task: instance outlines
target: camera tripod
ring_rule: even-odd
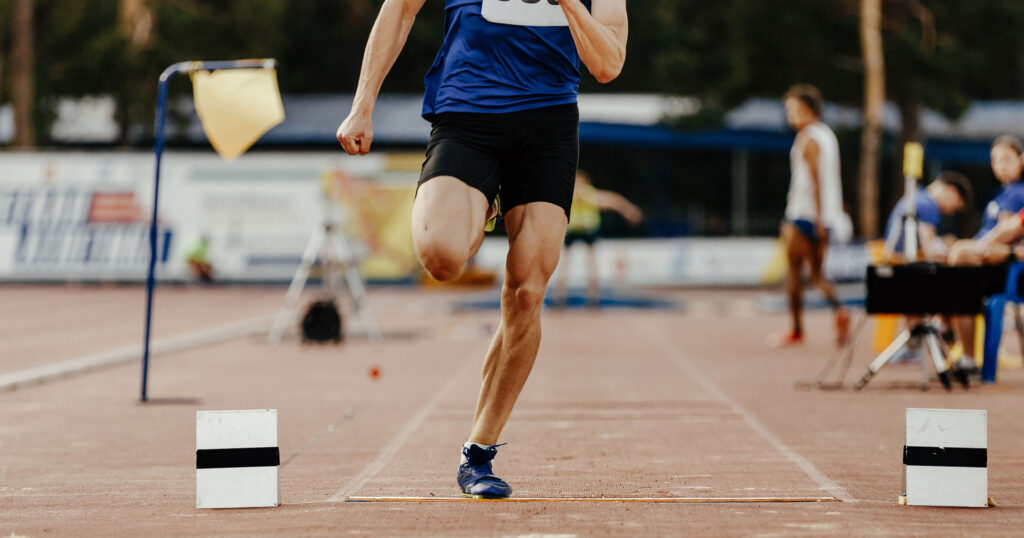
[[[938,316],[930,316],[916,321],[907,329],[902,332],[877,358],[872,361],[864,375],[855,384],[855,390],[862,390],[874,376],[895,357],[912,347],[911,342],[915,339],[925,344],[939,379],[946,390],[952,390],[952,383],[949,369],[946,364],[947,351],[941,337]],[[929,385],[930,371],[927,361],[922,360],[922,373],[921,390],[927,390]],[[966,377],[962,377],[958,380],[966,387],[967,383]]]
[[[923,175],[923,147],[916,143],[907,143],[904,152],[904,189],[905,211],[900,225],[893,225],[889,230],[882,256],[883,265],[877,267],[877,276],[888,279],[894,278],[895,274],[892,264],[902,235],[903,257],[912,265],[919,260],[919,247],[927,254],[930,246],[920,244],[920,224],[917,213],[918,182]],[[939,380],[948,391],[952,389],[950,371],[946,364],[947,350],[942,340],[940,328],[941,320],[934,313],[908,318],[910,325],[879,355],[870,364],[867,370],[855,385],[856,390],[862,390],[873,377],[895,357],[911,348],[914,341],[925,343]],[[922,360],[922,390],[927,390],[930,378],[930,370],[927,361]],[[958,380],[966,387],[968,383],[965,375],[958,375]],[[909,314],[922,310],[907,310],[899,309],[895,313]],[[869,275],[869,295],[871,293]]]
[[[347,239],[332,223],[326,222],[321,227],[314,230],[302,256],[301,262],[294,275],[286,295],[285,301],[278,313],[268,336],[268,343],[275,345],[279,343],[287,326],[294,320],[295,312],[313,266],[319,263],[328,294],[333,298],[338,292],[337,279],[339,275],[346,282],[344,287],[354,311],[360,318],[371,342],[381,342],[382,336],[368,304],[364,281],[358,269],[356,256]]]

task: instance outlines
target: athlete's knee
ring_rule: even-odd
[[[439,241],[422,241],[415,244],[417,256],[426,271],[435,279],[442,282],[450,281],[459,277],[462,273],[469,256],[468,249],[458,247]]]
[[[973,248],[973,243],[968,240],[961,240],[954,243],[950,249],[948,257],[948,263],[951,265],[963,265],[967,263],[971,257],[971,251]]]
[[[558,253],[550,257],[538,255],[531,256],[527,259],[509,259],[506,265],[506,284],[515,289],[526,288],[534,288],[545,289],[557,266],[558,260]]]
[[[518,312],[525,312],[538,311],[543,305],[545,295],[546,287],[535,283],[522,283],[520,284],[507,284],[505,293],[503,298],[504,306],[511,308]]]
[[[531,257],[531,260],[509,260],[506,269],[506,279],[505,286],[507,293],[505,299],[518,310],[530,310],[538,308],[542,305],[546,289],[557,262],[551,263],[537,257]]]
[[[821,268],[812,266],[809,275],[809,279],[812,284],[819,287],[827,284],[825,277]]]

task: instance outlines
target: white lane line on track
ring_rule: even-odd
[[[858,502],[848,492],[819,470],[815,465],[786,444],[766,427],[764,423],[723,390],[697,367],[693,362],[678,351],[666,337],[663,331],[653,329],[648,323],[634,321],[634,325],[640,330],[646,332],[652,336],[667,355],[687,374],[715,399],[740,416],[749,427],[770,445],[799,467],[823,490],[843,502]]]
[[[384,446],[375,459],[371,462],[359,473],[326,501],[330,503],[338,503],[345,502],[387,466],[403,445],[407,442],[439,404],[459,383],[469,367],[480,362],[475,358],[467,360],[441,389],[406,422]]]
[[[37,384],[94,370],[118,365],[123,363],[141,360],[142,348],[141,344],[128,346],[6,374],[0,375],[0,392],[13,390],[29,385]],[[164,354],[216,343],[265,331],[273,318],[268,316],[239,321],[201,330],[156,340],[151,343],[151,356]]]

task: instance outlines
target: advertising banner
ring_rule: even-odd
[[[354,250],[361,253],[363,269],[368,279],[407,279],[419,273],[410,247],[409,216],[418,169],[408,169],[413,159],[385,155],[356,158],[328,153],[250,154],[230,163],[208,153],[167,153],[161,179],[158,245],[158,279],[187,280],[193,278],[188,261],[199,253],[211,265],[214,281],[286,281],[292,277],[313,231],[329,223],[343,230]],[[149,221],[152,209],[154,158],[146,153],[41,153],[37,154],[0,154],[0,279],[22,281],[143,281],[149,256]]]
[[[165,155],[160,194],[157,275],[162,281],[187,281],[199,277],[189,260],[208,263],[214,282],[285,282],[292,278],[314,230],[329,223],[342,232],[358,256],[365,279],[372,281],[417,281],[422,273],[411,246],[410,217],[422,154],[374,154],[357,158],[337,153],[251,153],[227,163],[211,153],[172,152]],[[154,161],[149,153],[40,153],[32,154],[0,154],[0,281],[144,281],[149,254],[149,220],[152,208]],[[599,277],[604,285],[643,286],[744,286],[780,284],[786,264],[780,243],[774,238],[687,238],[599,241],[595,248]],[[833,246],[826,261],[826,275],[837,280],[863,280],[868,258],[864,245]],[[489,235],[475,260],[477,269],[503,275],[507,244],[505,237]],[[567,271],[571,285],[582,285],[587,277],[585,258],[579,247],[565,254],[558,270]]]

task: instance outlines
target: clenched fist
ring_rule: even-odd
[[[365,155],[369,153],[373,138],[372,114],[353,111],[342,123],[339,127],[336,135],[338,140],[347,153],[351,155]]]

